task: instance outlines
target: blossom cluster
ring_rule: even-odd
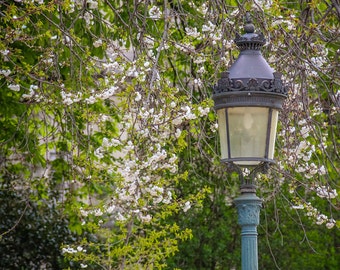
[[[162,185],[158,184],[157,177],[151,173],[152,171],[167,170],[172,173],[177,173],[177,158],[173,153],[171,157],[161,145],[156,143],[151,151],[151,155],[140,159],[134,154],[135,148],[131,141],[126,141],[119,152],[111,152],[110,154],[114,160],[114,166],[118,174],[122,177],[122,181],[117,187],[115,191],[115,198],[110,202],[110,206],[106,210],[107,213],[113,214],[119,220],[124,220],[132,215],[138,216],[143,222],[147,222],[151,220],[151,216],[149,210],[160,203],[167,204],[172,203],[172,192],[165,189]],[[99,159],[104,158],[104,154],[109,147],[123,145],[118,139],[110,139],[104,138],[101,148],[96,149],[95,154]],[[146,204],[140,205],[141,200],[147,202]],[[94,215],[100,215],[99,209]]]
[[[162,14],[161,9],[160,11],[159,7],[155,6],[152,6],[149,10],[149,17],[152,19],[156,20],[161,18]]]
[[[105,206],[99,210],[91,213],[96,216],[104,213],[108,214],[118,220],[125,220],[132,216],[138,217],[142,222],[149,222],[152,218],[151,210],[160,205],[166,205],[174,202],[172,190],[164,186],[162,175],[169,173],[174,174],[178,173],[177,156],[169,145],[170,141],[174,142],[182,135],[182,125],[189,122],[208,115],[212,106],[208,101],[195,105],[188,103],[177,103],[175,98],[159,96],[157,102],[162,102],[161,106],[150,106],[153,102],[146,98],[146,92],[139,86],[133,93],[133,103],[129,105],[129,110],[125,112],[120,127],[121,137],[117,138],[103,138],[100,146],[95,149],[93,153],[98,160],[97,166],[106,167],[108,172],[120,176],[120,180],[117,184],[112,200]],[[150,61],[139,59],[133,61],[124,68],[127,77],[139,79],[134,82],[147,83],[142,79],[150,70]],[[110,64],[110,60],[105,63],[106,74],[113,77],[117,74],[116,69],[122,67]],[[181,203],[183,211],[188,211],[191,206],[191,201],[185,201]],[[176,95],[179,89],[174,89],[172,95]],[[104,164],[110,159],[110,164]]]
[[[298,122],[299,130],[297,130],[294,126],[289,128],[290,147],[283,149],[284,152],[287,157],[288,163],[293,165],[296,169],[296,171],[303,174],[305,178],[310,179],[317,175],[323,175],[327,173],[323,164],[318,166],[311,160],[316,151],[316,146],[306,139],[311,136],[312,129],[307,120],[303,119]],[[297,137],[301,138],[301,141],[297,142],[295,140]],[[282,133],[285,134],[287,130],[283,130]],[[291,147],[294,145],[295,143],[295,147]],[[327,147],[324,144],[323,147]],[[295,135],[295,133],[299,133]]]
[[[78,248],[69,247],[71,246],[67,246],[62,248],[62,253],[68,253],[72,254],[73,253],[82,252],[86,253],[86,249],[85,249],[81,246],[76,247]]]
[[[284,20],[282,16],[278,16],[276,20],[272,23],[272,26],[278,26],[278,25],[280,26],[284,25],[286,26],[288,31],[290,31],[296,28],[295,27],[295,26],[292,20],[285,19]],[[292,19],[294,19],[293,17]]]
[[[298,194],[299,192],[297,187],[303,188],[305,192],[313,198],[315,195],[321,199],[330,200],[337,198],[338,194],[337,190],[332,187],[332,183],[327,181],[329,178],[329,173],[326,166],[323,162],[324,158],[320,159],[320,153],[327,151],[327,143],[328,131],[326,123],[319,126],[315,125],[316,122],[314,118],[318,118],[323,119],[323,110],[319,103],[315,102],[310,110],[306,113],[306,105],[301,100],[301,96],[298,90],[301,89],[301,85],[294,85],[292,94],[286,105],[293,111],[296,116],[295,121],[290,121],[282,130],[279,135],[284,138],[285,146],[281,152],[284,156],[283,160],[280,164],[280,169],[290,176],[288,181],[289,185],[289,192],[293,195],[292,200],[295,201],[293,209],[301,209],[318,225],[324,224],[328,228],[333,228],[336,222],[332,217],[328,217],[309,202],[308,199],[302,200]],[[284,180],[279,183],[284,183]]]
[[[75,12],[75,9],[76,7],[80,9],[83,8],[84,2],[80,0],[72,0],[68,1],[70,2],[68,6],[68,12],[71,13]],[[98,1],[96,0],[88,0],[87,2],[86,0],[87,6],[90,10],[94,10],[98,8]],[[93,18],[91,14],[89,12],[85,12],[84,18],[87,20],[88,25],[91,25],[93,23],[89,20],[91,20],[89,16],[90,16]],[[89,19],[86,19],[87,18]]]
[[[254,3],[254,8],[258,8],[259,6],[264,9],[266,9],[270,8],[273,3],[273,1],[271,0],[255,0]]]
[[[333,189],[328,186],[326,186],[322,185],[324,186],[319,186],[315,187],[316,194],[321,198],[332,199],[336,198],[338,196],[337,191],[336,189]]]
[[[14,0],[15,2],[20,3],[31,3],[44,4],[44,0]]]
[[[62,253],[67,255],[68,254],[73,255],[79,253],[85,253],[88,251],[81,246],[77,246],[76,248],[70,247],[68,244],[67,246],[62,248]],[[83,269],[88,267],[88,265],[83,263],[80,263],[80,267]]]
[[[0,75],[2,75],[6,77],[7,77],[11,74],[11,70],[7,69],[5,70],[0,70]]]
[[[326,72],[329,67],[329,61],[330,63],[328,56],[329,50],[325,47],[320,45],[316,45],[312,44],[311,47],[313,50],[317,52],[317,54],[315,54],[307,61],[306,59],[305,63],[306,71],[309,76],[316,78],[320,77],[319,73],[322,72]]]
[[[306,215],[310,218],[314,219],[315,223],[318,225],[320,225],[325,224],[328,229],[332,229],[336,224],[336,221],[332,218],[327,217],[325,214],[320,213],[317,208],[313,207],[311,203],[309,202],[307,203],[301,203],[297,205],[293,205],[292,208],[293,209],[299,210],[300,209],[305,209],[306,213]]]
[[[159,107],[158,111],[153,108],[140,107],[136,113],[128,114],[126,121],[133,121],[137,133],[142,144],[134,144],[129,140],[122,142],[121,148],[118,153],[112,153],[112,156],[120,156],[114,162],[117,172],[122,178],[122,182],[116,190],[117,195],[112,204],[121,206],[115,209],[120,213],[119,218],[127,217],[133,214],[145,222],[151,221],[152,216],[149,211],[159,204],[168,204],[173,203],[172,190],[164,187],[161,175],[167,172],[175,175],[178,171],[178,159],[176,154],[169,149],[166,142],[169,140],[177,140],[181,135],[181,129],[180,127],[183,122],[194,120],[198,117],[206,116],[210,110],[208,107],[198,106],[194,108],[187,105],[179,107],[173,101],[168,105],[172,109],[171,114],[167,114],[165,109]],[[192,204],[188,201],[183,203],[183,211],[188,211]],[[111,143],[103,143],[102,147],[111,146]],[[138,155],[140,150],[144,153],[146,149],[148,154]],[[136,104],[144,99],[136,98]],[[133,125],[126,125],[130,127]]]
[[[83,93],[79,92],[75,94],[71,93],[68,93],[62,90],[61,93],[62,100],[63,104],[67,105],[71,105],[71,104],[79,102],[82,98],[82,94]]]
[[[118,88],[115,86],[111,86],[98,93],[91,92],[89,97],[85,97],[85,95],[81,92],[74,93],[63,90],[60,92],[62,100],[62,103],[66,105],[72,105],[73,103],[84,102],[87,104],[93,104],[100,100],[112,99],[115,95]],[[34,92],[31,88],[29,94],[25,94],[21,97],[25,99],[34,97]]]

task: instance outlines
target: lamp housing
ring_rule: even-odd
[[[266,41],[262,33],[254,33],[254,25],[252,24],[248,14],[245,29],[246,33],[240,37],[239,33],[234,40],[240,51],[239,57],[232,65],[227,72],[223,72],[213,90],[213,98],[218,119],[221,154],[221,161],[227,163],[233,163],[240,166],[250,167],[259,165],[261,163],[274,163],[274,149],[276,137],[276,132],[279,112],[282,108],[282,104],[287,97],[287,88],[283,83],[281,79],[282,75],[271,68],[262,55],[261,50]]]

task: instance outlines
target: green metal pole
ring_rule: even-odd
[[[243,193],[237,198],[234,201],[238,211],[238,222],[241,227],[241,258],[242,270],[258,270],[258,258],[257,227],[259,225],[259,221],[260,209],[262,204],[262,200],[256,196],[255,192],[251,192],[249,193]]]

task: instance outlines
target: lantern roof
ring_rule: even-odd
[[[281,107],[283,99],[287,98],[287,88],[281,80],[282,74],[273,70],[269,65],[262,55],[261,49],[266,42],[266,40],[263,34],[255,32],[255,28],[251,20],[249,12],[246,13],[246,22],[244,28],[245,32],[242,36],[238,34],[236,36],[235,41],[240,51],[239,57],[237,59],[231,66],[229,70],[221,74],[221,79],[219,79],[217,85],[215,85],[213,93],[213,98],[217,107],[221,106],[223,102],[224,106],[235,105],[235,103],[226,104],[226,98],[230,98],[231,95],[245,95],[249,97],[251,95],[262,96],[266,99],[275,96],[278,102],[274,107]],[[249,100],[247,103],[252,104]],[[237,102],[241,105],[242,102]]]

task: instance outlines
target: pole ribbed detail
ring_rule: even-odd
[[[242,270],[258,270],[258,258],[257,227],[259,225],[259,221],[260,209],[262,204],[262,200],[257,197],[255,193],[244,193],[234,200],[234,202],[238,211],[238,222],[241,227],[241,248],[242,266]]]

